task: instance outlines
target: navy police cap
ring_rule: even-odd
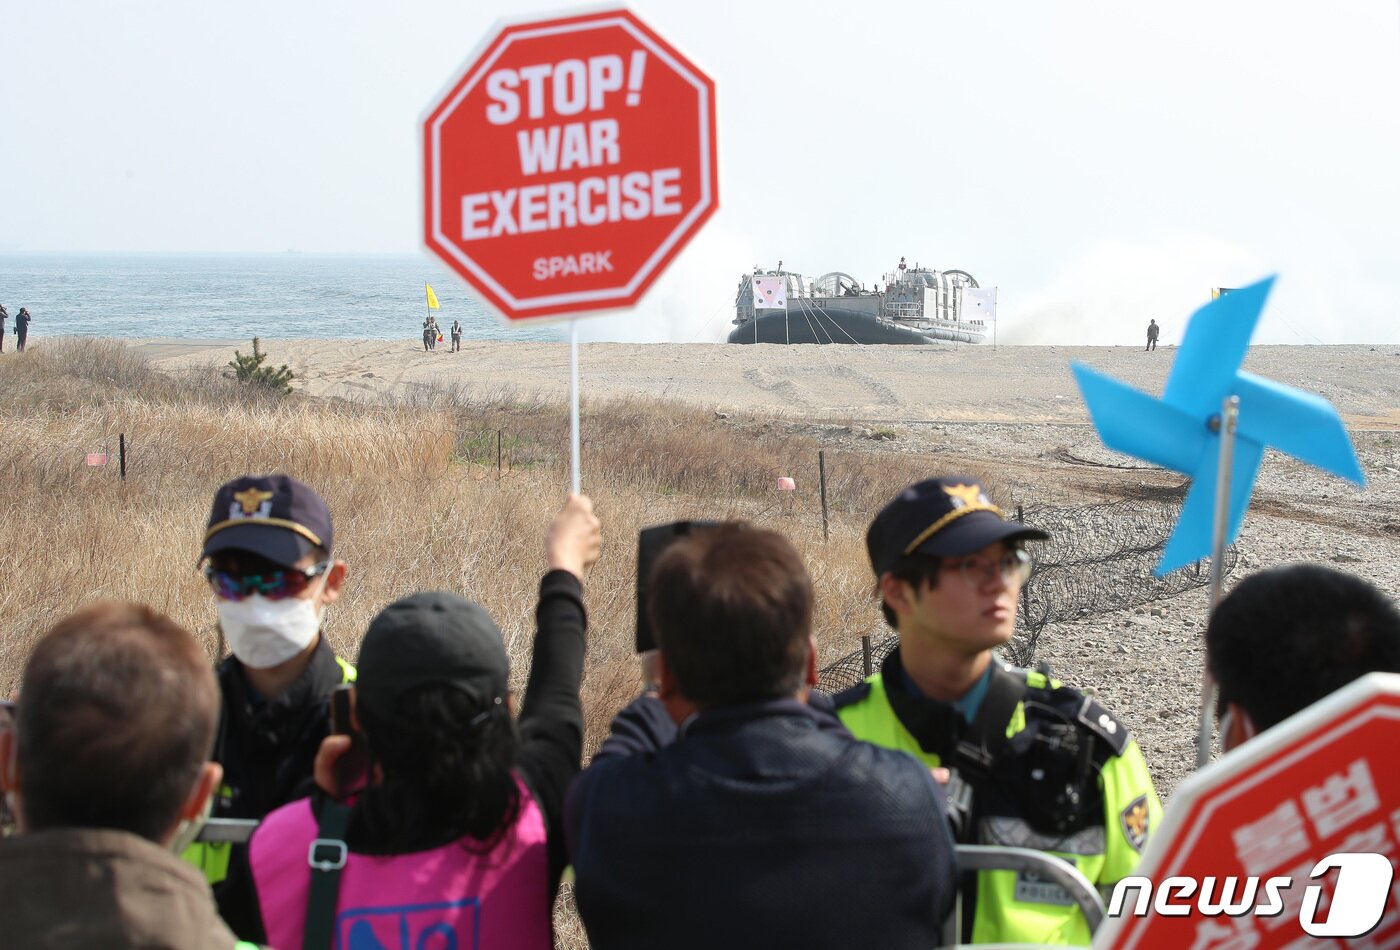
[[[997,541],[1048,539],[1047,533],[1005,517],[1000,509],[991,502],[980,482],[968,476],[946,476],[920,482],[903,490],[878,513],[868,529],[866,540],[871,563],[877,577],[892,569],[901,558],[915,554],[942,557],[955,557],[973,553]]]
[[[229,550],[246,551],[283,566],[291,566],[318,547],[328,554],[332,551],[333,534],[330,510],[317,493],[308,486],[286,475],[275,474],[266,476],[244,476],[221,486],[215,496],[204,540],[202,557]]]

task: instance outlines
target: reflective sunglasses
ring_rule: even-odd
[[[315,578],[326,572],[332,564],[330,560],[314,565],[310,569],[282,568],[255,574],[243,574],[219,570],[207,563],[202,568],[202,572],[217,597],[231,601],[240,601],[250,594],[259,594],[269,600],[278,600],[298,596],[305,591]]]
[[[1028,580],[1032,569],[1032,559],[1027,551],[1014,547],[995,560],[973,556],[956,559],[949,559],[944,562],[949,568],[956,567],[967,585],[974,588],[993,581],[998,577],[1009,586],[1021,586]]]

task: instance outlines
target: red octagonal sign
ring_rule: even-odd
[[[1400,896],[1393,891],[1400,854],[1400,759],[1392,745],[1400,731],[1400,675],[1378,673],[1363,677],[1241,746],[1183,783],[1172,796],[1161,829],[1155,829],[1136,876],[1116,884],[1105,924],[1095,936],[1094,947],[1116,950],[1275,950],[1346,946],[1369,949],[1400,946]]]
[[[718,206],[713,82],[627,10],[617,10],[504,26],[469,63],[427,114],[423,124],[425,244],[508,319],[529,319],[633,305]]]

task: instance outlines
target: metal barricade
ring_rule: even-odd
[[[248,842],[259,823],[257,820],[245,819],[222,819],[214,818],[207,821],[195,841],[207,843],[234,843],[243,844]]]
[[[1105,911],[1103,900],[1097,888],[1075,867],[1062,859],[1039,851],[1023,848],[976,845],[958,845],[956,849],[960,870],[966,871],[1004,870],[1033,873],[1062,887],[1080,908],[1092,936],[1103,922]],[[943,941],[945,947],[961,947],[962,919],[961,896],[945,925]],[[1018,944],[1014,946],[1037,946]]]

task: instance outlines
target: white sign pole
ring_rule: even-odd
[[[1223,561],[1229,524],[1231,477],[1240,401],[1238,395],[1228,395],[1223,402],[1221,414],[1218,421],[1220,438],[1211,556],[1208,617],[1212,614],[1222,598],[1224,571]],[[1208,662],[1203,673],[1200,714],[1198,726],[1196,768],[1201,768],[1210,763],[1213,729],[1212,719],[1215,694],[1215,685]]]
[[[576,319],[570,319],[570,414],[571,444],[571,475],[572,493],[581,494],[579,410],[578,332]]]

